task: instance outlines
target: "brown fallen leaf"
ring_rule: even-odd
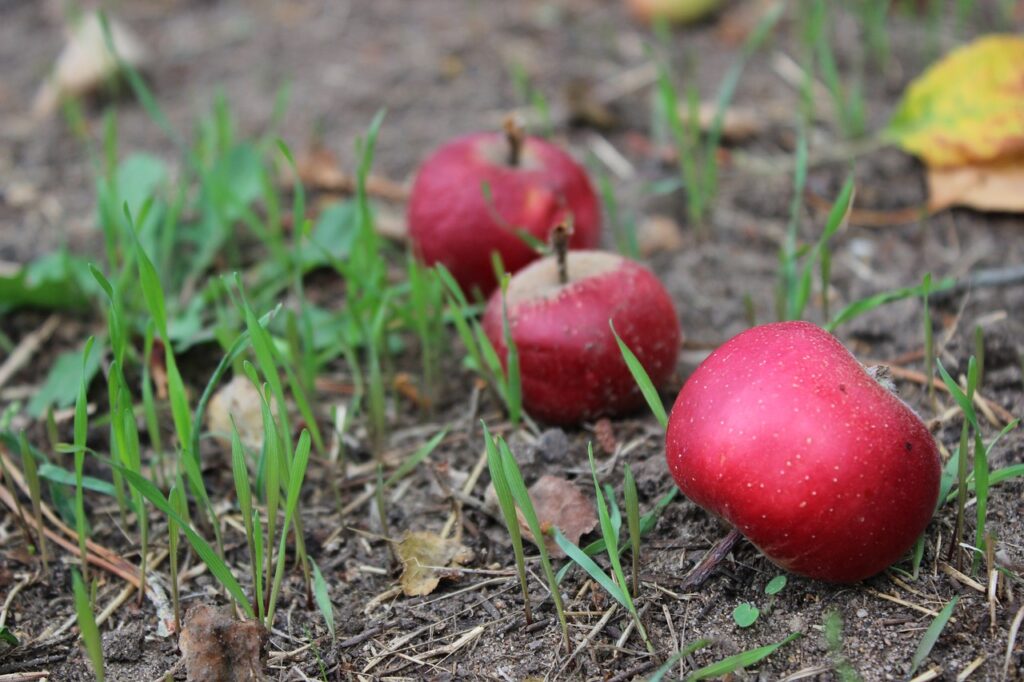
[[[356,177],[342,170],[335,154],[330,150],[316,143],[304,154],[295,161],[299,178],[306,187],[327,192],[352,193],[356,189]],[[404,185],[383,177],[372,175],[367,178],[366,189],[369,194],[386,200],[401,202],[408,200],[408,190]],[[286,174],[283,179],[286,184],[290,184],[294,180]]]
[[[264,438],[262,411],[262,401],[256,388],[246,376],[240,374],[234,376],[229,382],[216,391],[210,401],[207,411],[207,426],[211,434],[217,441],[225,452],[231,452],[232,417],[238,431],[241,442],[252,453],[257,453],[262,450]]]
[[[37,120],[49,116],[56,110],[62,98],[69,95],[86,95],[101,86],[117,73],[118,67],[117,62],[107,47],[98,12],[89,12],[83,16],[77,25],[69,30],[66,44],[57,59],[51,73],[38,90],[33,102],[32,111]],[[142,68],[150,61],[149,53],[143,43],[120,21],[107,17],[114,49],[123,62],[135,68]]]
[[[684,245],[682,230],[677,221],[670,217],[662,215],[652,215],[644,218],[637,232],[637,245],[642,256],[649,257],[656,253],[671,253],[681,250]]]
[[[750,109],[735,107],[727,107],[723,114],[720,133],[723,140],[730,142],[741,142],[756,136],[764,130],[766,121],[763,116]],[[713,126],[717,112],[717,104],[713,102],[701,102],[698,106],[697,114],[698,124],[702,132],[709,132]],[[688,120],[689,114],[688,105],[684,102],[679,104],[679,115],[684,123]]]
[[[432,532],[407,532],[405,537],[395,545],[398,556],[404,566],[400,581],[405,596],[422,596],[431,594],[436,588],[442,578],[457,578],[461,574],[459,567],[473,559],[473,551],[462,545],[458,538],[446,539]]]
[[[962,206],[984,211],[1024,213],[1024,156],[986,164],[969,165],[949,168],[928,168],[927,175],[930,211],[936,211],[955,206]]]
[[[179,646],[183,655],[188,682],[249,682],[263,680],[262,652],[267,640],[267,630],[257,621],[237,621],[232,618],[229,609],[221,609],[205,604],[196,604],[188,610],[179,640]]]
[[[536,513],[538,522],[545,535],[544,542],[552,556],[561,558],[564,554],[551,535],[547,535],[546,531],[552,527],[557,527],[567,539],[578,545],[581,536],[593,530],[597,523],[597,519],[593,503],[571,481],[557,476],[544,475],[529,488],[528,492]],[[517,508],[517,514],[524,537],[538,544],[533,536],[525,519]]]

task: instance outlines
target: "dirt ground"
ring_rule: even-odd
[[[780,74],[773,56],[795,53],[797,27],[789,15],[742,77],[735,103],[761,113],[766,128],[749,142],[728,147],[706,240],[687,227],[681,192],[654,198],[649,185],[676,172],[641,144],[650,130],[653,75],[646,47],[653,37],[612,0],[485,2],[466,0],[297,1],[288,3],[188,0],[118,3],[116,11],[158,55],[146,75],[173,125],[186,135],[220,88],[226,95],[244,132],[266,127],[280,86],[290,84],[290,103],[280,133],[297,150],[318,138],[350,169],[353,143],[379,108],[387,109],[374,171],[404,181],[428,151],[455,133],[495,127],[518,101],[511,72],[518,63],[552,102],[558,140],[614,180],[624,210],[671,217],[681,227],[679,249],[656,251],[648,261],[674,297],[687,338],[666,401],[713,347],[756,322],[774,320],[775,275],[791,199],[796,91]],[[958,594],[960,605],[923,666],[949,681],[980,659],[969,680],[999,680],[1023,588],[1018,577],[1003,577],[992,612],[985,594],[943,570],[956,513],[945,505],[929,527],[921,574],[915,581],[893,570],[857,585],[831,585],[792,576],[783,592],[770,601],[763,588],[779,571],[750,545],[742,542],[707,583],[691,593],[678,589],[687,571],[727,529],[680,495],[643,544],[641,612],[659,655],[649,658],[622,611],[595,631],[610,602],[576,570],[564,584],[573,642],[590,641],[572,660],[559,645],[559,627],[538,570],[533,586],[537,624],[525,627],[507,532],[487,511],[465,504],[462,539],[476,554],[462,575],[425,598],[389,594],[399,573],[369,504],[340,518],[324,465],[313,462],[302,506],[308,548],[327,580],[338,623],[337,641],[330,640],[319,612],[307,604],[299,573],[289,572],[264,671],[272,679],[644,679],[683,642],[710,637],[714,645],[682,660],[670,677],[801,631],[802,636],[735,679],[837,679],[844,659],[865,680],[907,680],[912,656],[935,613]],[[2,0],[0,36],[0,262],[20,264],[61,246],[96,255],[101,247],[94,216],[94,182],[88,158],[60,118],[35,123],[27,105],[61,44],[61,2]],[[918,284],[923,274],[961,277],[974,270],[1024,263],[1024,219],[954,210],[900,226],[848,228],[834,240],[831,309],[874,292]],[[408,401],[395,401],[388,450],[405,454],[444,423],[454,426],[445,441],[388,507],[390,531],[441,529],[451,508],[437,480],[461,481],[479,459],[482,440],[477,418],[501,425],[500,405],[449,357],[441,406],[428,421]],[[39,642],[39,634],[73,615],[69,554],[46,580],[40,579],[10,514],[0,522],[0,596],[25,583],[5,607],[8,625],[28,644],[0,653],[0,674],[48,669],[53,680],[92,679],[74,628]],[[978,325],[985,331],[984,396],[1013,415],[1024,414],[1024,286],[963,291],[933,304],[941,360],[953,375],[965,371]],[[159,636],[153,602],[131,599],[103,627],[109,680],[158,680],[169,671],[183,679],[175,637]],[[923,313],[919,300],[887,305],[839,329],[839,336],[861,360],[921,371]],[[674,486],[665,466],[663,434],[653,418],[641,415],[611,424],[619,448],[600,452],[600,468],[621,495],[622,461],[629,460],[637,477],[643,511]],[[728,37],[745,3],[733,2],[714,20],[672,32],[671,50],[679,73],[691,73],[705,98],[710,98],[739,49]],[[857,207],[884,210],[921,205],[926,198],[922,166],[894,149],[878,149],[856,159]],[[892,57],[886,73],[872,73],[865,84],[870,128],[883,125],[904,86],[934,57],[915,17],[895,12],[890,19]],[[586,448],[595,428],[508,433],[528,482],[546,473],[572,477],[589,496]],[[1024,484],[1015,479],[993,489],[988,518],[1000,565],[1017,576],[1024,566]],[[810,191],[834,198],[846,175],[837,127],[823,122],[812,131]],[[962,420],[943,395],[932,405],[920,383],[899,380],[900,395],[925,419],[947,452],[957,448]],[[145,150],[174,159],[173,145],[129,97],[117,101],[122,151]],[[616,123],[606,130],[566,123],[570,97],[582,84],[599,93],[622,91],[606,101]],[[95,540],[135,562],[139,548],[120,529],[116,507],[98,496],[89,500]],[[101,324],[99,317],[65,317],[41,359],[73,346]],[[231,502],[232,481],[226,457],[210,442],[203,453],[208,486]],[[850,70],[862,39],[852,18],[844,17],[835,43],[841,69]],[[182,588],[187,603],[224,601],[210,575],[198,571]],[[46,314],[22,310],[0,320],[0,329],[15,342],[41,324]],[[1024,462],[1024,435],[1013,431],[993,453],[992,469]],[[994,19],[983,10],[965,33],[940,32],[940,51],[993,28]],[[834,609],[844,620],[841,651],[828,648],[822,624]],[[738,629],[731,613],[743,601],[760,605],[763,615],[752,628]],[[42,360],[23,368],[7,388],[36,387],[46,374]],[[199,346],[183,358],[201,383],[213,362]],[[242,567],[246,562],[244,536],[227,524],[225,541]],[[373,484],[369,475],[340,482],[344,500]],[[124,585],[105,575],[97,603],[108,604]],[[1024,679],[1020,641],[1011,648],[1009,679]],[[824,215],[808,210],[806,238],[822,227]],[[327,392],[319,396],[322,415],[342,398]],[[89,124],[100,126],[102,102],[87,107]],[[36,424],[30,434],[42,446],[45,430]],[[614,169],[607,166],[607,143],[616,149]],[[470,495],[483,500],[486,474]],[[370,456],[356,447],[355,464]],[[1001,425],[986,423],[990,439]]]

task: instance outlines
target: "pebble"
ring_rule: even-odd
[[[868,611],[865,609],[861,608],[857,610],[856,614],[858,618],[866,618],[868,615]]]

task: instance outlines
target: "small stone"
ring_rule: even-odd
[[[865,618],[868,616],[868,612],[865,608],[861,608],[857,610],[856,614],[858,618]]]

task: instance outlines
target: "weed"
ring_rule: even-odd
[[[512,543],[518,576],[523,597],[524,609],[524,616],[527,624],[532,624],[532,616],[527,577],[526,578],[524,552],[521,532],[515,509],[515,501],[512,495],[505,472],[501,454],[485,423],[481,422],[484,434],[488,467],[492,483],[504,521]]]
[[[911,677],[928,656],[950,618],[959,599],[959,594],[945,605],[926,630],[912,658],[909,673]]]
[[[74,568],[72,574],[74,602],[80,633],[92,665],[95,678],[98,682],[102,682],[105,678],[105,671],[101,639],[93,611],[92,602],[83,578]],[[83,561],[83,569],[85,565]]]
[[[684,121],[680,109],[681,104],[667,61],[659,61],[657,90],[658,98],[658,113],[672,136],[679,164],[680,179],[686,190],[688,218],[699,234],[705,234],[707,214],[718,192],[719,170],[717,156],[727,109],[732,100],[747,63],[771,35],[784,10],[784,3],[777,3],[764,14],[748,36],[739,55],[733,62],[721,81],[715,103],[715,112],[703,144],[700,139],[699,110],[699,94],[695,87],[689,87],[685,94],[686,116]],[[668,41],[667,28],[663,23],[656,27],[663,43]]]
[[[329,596],[328,586],[316,562],[309,558],[312,568],[314,580],[313,586],[314,586],[313,592],[316,603],[324,619],[332,640],[336,639],[336,629],[332,603]]]
[[[588,445],[588,453],[595,490],[600,528],[605,547],[612,569],[614,580],[602,569],[582,550],[568,539],[556,528],[554,536],[558,544],[567,555],[582,568],[623,607],[627,610],[633,619],[637,630],[650,652],[654,653],[653,645],[646,632],[623,572],[619,555],[618,538],[621,522],[617,507],[614,508],[615,514],[610,514],[608,502],[598,482],[592,447]]]
[[[847,659],[842,655],[843,643],[843,624],[842,617],[838,610],[832,609],[826,615],[824,626],[824,633],[825,643],[833,662],[833,668],[842,682],[860,682],[860,677]]]
[[[49,556],[48,543],[43,530],[41,492],[39,478],[37,472],[36,460],[28,443],[26,435],[23,430],[19,435],[18,443],[24,477],[29,488],[37,537],[36,543],[45,573],[49,571]]]
[[[760,647],[724,658],[720,661],[701,668],[693,672],[686,678],[687,682],[721,677],[740,669],[753,665],[767,657],[783,646],[800,637],[802,633],[797,632],[792,634],[780,641],[773,644]]]
[[[618,335],[611,320],[608,321],[624,360],[635,381],[646,401],[651,411],[663,429],[667,427],[668,417],[659,394],[639,360]]]

